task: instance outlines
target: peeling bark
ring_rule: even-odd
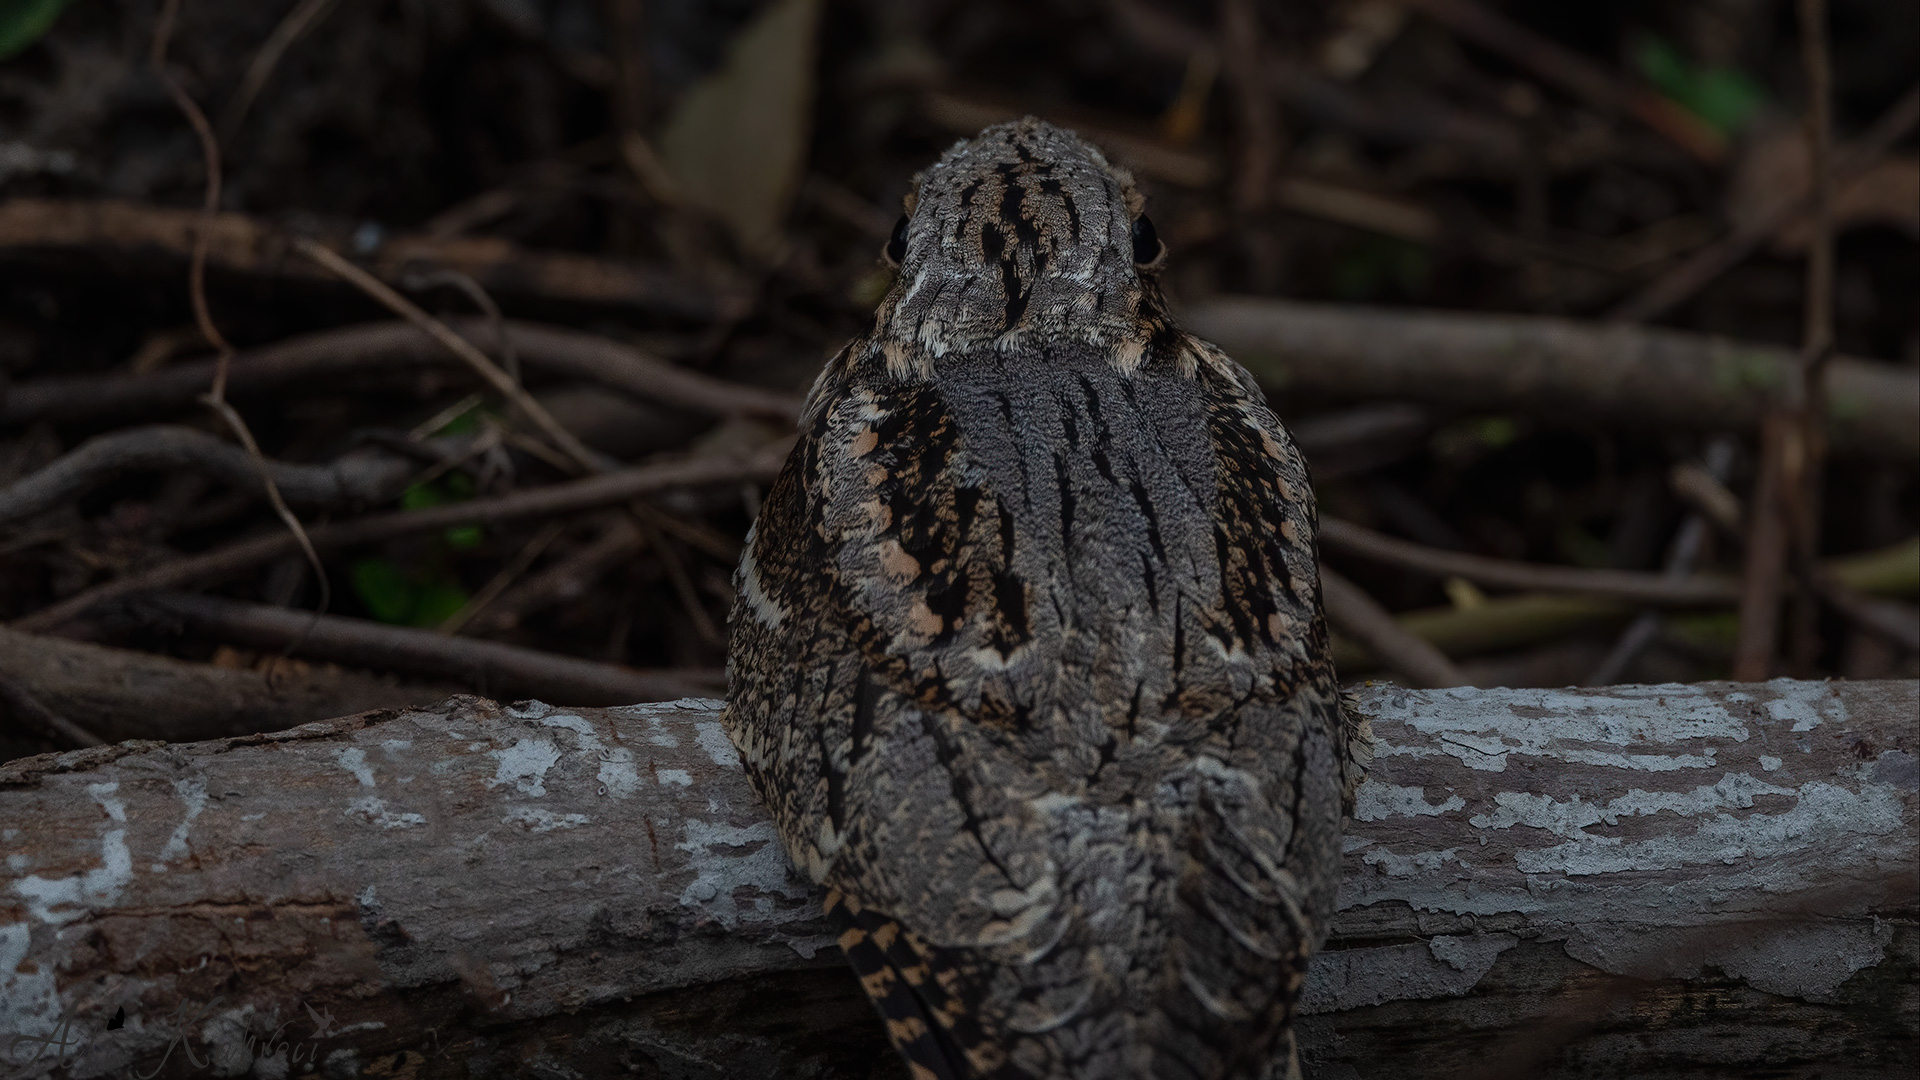
[[[814,889],[793,877],[707,701],[571,710],[459,697],[433,709],[379,712],[277,732],[191,744],[131,743],[17,761],[0,769],[0,1077],[159,1075],[491,1076],[890,1077],[902,1075],[819,915]],[[1507,1075],[1892,1075],[1910,1064],[1920,1005],[1916,883],[1920,784],[1916,684],[1776,682],[1584,690],[1366,690],[1361,697],[1380,746],[1351,823],[1341,911],[1304,992],[1302,1053],[1312,1077]]]

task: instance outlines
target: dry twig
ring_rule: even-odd
[[[1717,163],[1725,154],[1726,140],[1720,133],[1683,108],[1646,88],[1622,86],[1604,69],[1556,43],[1531,32],[1473,0],[1406,0],[1409,6],[1447,26],[1451,30],[1606,112],[1625,111],[1702,161]]]
[[[230,144],[254,102],[288,49],[311,29],[319,24],[332,9],[334,0],[301,0],[279,22],[251,61],[239,87],[221,117],[219,128],[220,143]]]
[[[1609,685],[1619,681],[1628,665],[1653,641],[1663,623],[1659,611],[1642,611],[1623,634],[1603,662],[1590,675],[1584,685],[1593,686]],[[1662,574],[1671,579],[1684,579],[1693,572],[1707,538],[1709,527],[1708,516],[1698,510],[1687,515],[1669,546]],[[1736,446],[1730,438],[1722,437],[1713,442],[1707,450],[1705,467],[1698,470],[1707,481],[1717,486],[1731,470]]]
[[[471,367],[473,371],[522,412],[561,450],[585,472],[604,472],[603,457],[585,446],[560,424],[509,375],[463,337],[376,278],[320,244],[301,237],[294,244],[299,251],[426,332],[447,349]]]
[[[699,321],[726,321],[740,318],[751,308],[752,298],[737,286],[699,283],[662,268],[568,252],[531,250],[497,237],[400,235],[385,238],[363,256],[378,274],[395,278],[411,265],[427,264],[466,272],[494,293],[536,297],[573,303],[632,307]],[[189,258],[198,234],[207,237],[206,261],[231,271],[278,279],[323,280],[331,276],[292,257],[292,239],[284,231],[244,214],[229,211],[210,214],[119,201],[16,198],[0,202],[0,249],[75,249],[129,253],[157,252],[176,257]],[[343,229],[315,233],[329,247],[359,251]]]
[[[1705,606],[1728,603],[1738,596],[1737,584],[1727,578],[1699,576],[1678,579],[1637,571],[1587,569],[1517,562],[1437,549],[1393,538],[1342,520],[1322,517],[1318,526],[1322,548],[1437,577],[1456,576],[1481,585],[1547,593],[1560,593],[1625,600],[1663,608]]]
[[[277,664],[271,679],[257,670],[219,666],[54,637],[22,633],[0,626],[0,669],[8,680],[60,714],[86,717],[90,728],[108,742],[141,739],[189,741],[276,730],[344,714],[433,701],[458,688],[446,683],[405,686],[372,676],[291,662]]]
[[[46,705],[24,685],[19,680],[19,674],[9,668],[0,673],[0,706],[4,706],[14,721],[25,726],[37,728],[44,734],[71,747],[84,747],[105,745],[105,740]]]
[[[482,632],[512,628],[527,616],[584,595],[598,578],[616,566],[630,562],[644,547],[643,535],[630,517],[623,516],[612,521],[590,542],[509,589],[477,618],[473,628]]]
[[[536,697],[558,704],[604,705],[668,699],[712,693],[717,683],[712,674],[687,671],[643,671],[503,644],[337,616],[312,616],[276,607],[187,593],[156,593],[135,601],[135,612],[167,621],[176,620],[194,631],[262,648],[283,649],[297,645],[302,653],[379,670],[411,672],[455,680],[490,694]]]
[[[1364,591],[1323,564],[1320,568],[1321,593],[1327,620],[1332,628],[1364,645],[1389,669],[1404,676],[1415,687],[1432,688],[1468,685],[1469,680],[1437,647],[1397,623],[1389,612]]]
[[[675,366],[634,347],[595,334],[544,324],[506,319],[500,327],[523,363],[532,370],[591,381],[628,395],[714,416],[745,415],[792,422],[801,405],[796,397],[760,388],[731,383]],[[430,334],[406,321],[366,323],[301,336],[237,353],[230,366],[229,395],[254,395],[277,392],[290,383],[393,368],[403,364],[454,364],[458,360]],[[0,428],[45,421],[103,420],[149,415],[191,403],[212,373],[213,363],[181,363],[145,375],[55,376],[15,384],[0,405]],[[480,319],[452,318],[441,321],[464,339],[483,340],[488,324]]]
[[[418,468],[409,460],[379,451],[356,450],[327,465],[305,465],[257,459],[245,450],[197,429],[177,426],[153,426],[118,431],[95,437],[48,465],[0,491],[0,526],[56,508],[122,473],[140,470],[189,469],[208,474],[233,487],[264,493],[269,481],[287,502],[322,507],[383,501],[396,496]]]
[[[287,505],[247,423],[225,399],[228,372],[234,349],[212,318],[205,287],[205,275],[211,232],[211,220],[219,208],[223,169],[218,142],[202,110],[168,70],[166,58],[181,0],[166,0],[158,20],[149,56],[149,65],[192,128],[201,147],[205,172],[203,209],[193,229],[189,271],[189,297],[200,335],[217,350],[210,391],[198,398],[220,417],[256,465],[264,492],[277,517],[286,525],[314,571],[320,587],[319,610],[326,611],[331,597],[331,585],[305,528]]]
[[[316,547],[332,548],[457,526],[550,516],[624,503],[639,496],[676,487],[771,480],[783,464],[792,442],[783,440],[745,456],[717,455],[639,466],[538,489],[417,510],[377,515],[317,527],[309,533]],[[40,631],[54,628],[99,603],[152,590],[213,583],[299,550],[289,536],[268,534],[181,559],[87,589],[14,622],[15,629]]]
[[[1792,230],[1810,210],[1813,196],[1810,191],[1804,198],[1783,200],[1766,213],[1737,227],[1723,239],[1700,250],[1665,273],[1609,313],[1609,322],[1645,323],[1666,314],[1777,235]],[[1862,136],[1835,156],[1827,182],[1835,189],[1843,188],[1861,175],[1920,123],[1920,87],[1914,87],[1882,114]]]
[[[1719,432],[1756,429],[1767,411],[1781,404],[1799,365],[1793,350],[1672,331],[1535,316],[1442,313],[1225,296],[1189,306],[1181,314],[1193,331],[1219,344],[1266,384],[1289,392],[1454,405],[1486,412],[1523,411],[1553,417]],[[1883,363],[1835,357],[1825,373],[1828,438],[1837,454],[1910,461],[1920,456],[1920,374]]]

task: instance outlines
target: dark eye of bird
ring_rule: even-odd
[[[1149,218],[1143,215],[1133,222],[1131,232],[1133,259],[1138,264],[1152,263],[1158,256],[1161,246],[1155,227]]]
[[[889,240],[884,250],[886,258],[896,266],[903,261],[906,251],[907,235],[909,220],[907,216],[902,215],[894,226]]]

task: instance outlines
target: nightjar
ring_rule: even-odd
[[[1319,601],[1313,501],[1305,462],[1245,369],[1173,323],[1155,281],[1165,253],[1129,175],[1073,133],[1028,117],[959,143],[919,177],[886,253],[899,274],[868,330],[828,362],[807,399],[801,439],[766,498],[737,574],[725,723],[796,867],[827,889],[843,947],[915,1077],[1216,1078],[1285,1075],[1292,1056],[1290,1020],[1309,956],[1327,932],[1340,864],[1341,807],[1367,752],[1364,732],[1345,721]]]

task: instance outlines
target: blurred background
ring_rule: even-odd
[[[914,173],[980,126],[1032,113],[1076,128],[1136,173],[1170,253],[1164,285],[1188,323],[1254,369],[1313,463],[1342,677],[1513,686],[1794,676],[1914,677],[1920,638],[1920,160],[1914,146],[1920,7],[1903,0],[1699,0],[1574,4],[1527,0],[184,0],[0,0],[0,621],[0,758],[129,737],[180,739],[267,728],[460,690],[578,704],[721,692],[732,567],[803,392],[824,359],[861,328],[891,279],[878,258]],[[1807,117],[1823,103],[1831,134],[1810,139]]]

